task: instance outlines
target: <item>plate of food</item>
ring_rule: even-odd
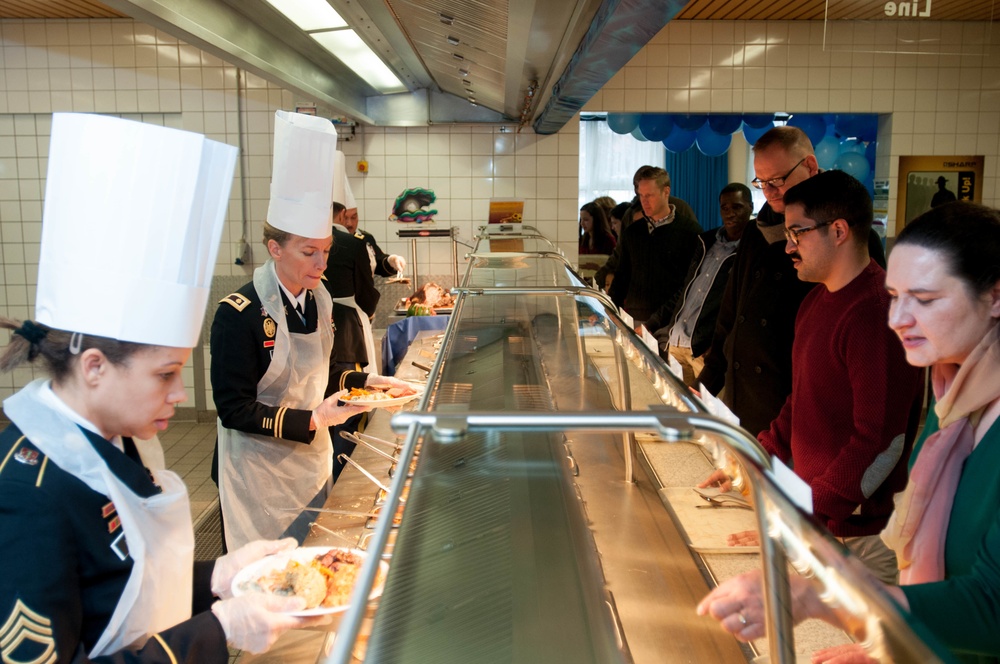
[[[415,387],[407,386],[403,387],[376,387],[352,388],[338,399],[344,404],[369,405],[376,407],[381,407],[399,405],[409,402],[421,395],[422,390]]]
[[[302,597],[306,602],[306,608],[288,614],[303,617],[339,613],[347,610],[354,585],[366,556],[365,552],[355,549],[324,546],[302,547],[263,558],[242,569],[232,581],[232,591],[235,596],[257,593]],[[369,600],[381,597],[389,564],[381,560],[379,570]]]

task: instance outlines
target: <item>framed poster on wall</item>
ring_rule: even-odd
[[[981,203],[984,156],[900,156],[899,167],[895,233],[899,232],[907,223],[932,207],[955,200],[960,200]]]

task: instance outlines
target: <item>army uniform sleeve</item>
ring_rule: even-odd
[[[374,252],[375,258],[375,274],[385,277],[393,277],[397,272],[389,262],[388,259],[389,256],[379,247],[375,238],[371,234],[365,233],[365,239],[371,246]]]
[[[267,341],[262,333],[258,339],[252,325],[263,326],[264,320],[256,311],[248,311],[228,302],[239,293],[228,296],[220,304],[213,321],[210,340],[211,358],[210,372],[215,406],[224,427],[248,433],[268,436],[309,444],[315,433],[309,430],[311,411],[277,406],[269,406],[257,401],[257,386],[265,371],[263,359],[269,351],[264,346]]]
[[[5,573],[0,576],[0,646],[5,662],[50,662],[56,664],[117,663],[170,664],[224,664],[229,661],[226,640],[221,625],[211,612],[201,614],[150,638],[142,648],[125,650],[94,658],[88,656],[88,646],[81,640],[88,617],[84,614],[83,587],[76,562],[87,553],[80,550],[66,507],[57,496],[47,490],[43,480],[48,462],[42,457],[30,468],[17,463],[8,463],[0,476],[0,561]]]
[[[360,388],[364,387],[369,374],[361,371],[346,370],[338,366],[331,364],[329,381],[326,395],[328,396],[339,391],[356,387]]]

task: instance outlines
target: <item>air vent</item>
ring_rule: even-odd
[[[460,41],[458,38],[449,35],[445,38],[450,45],[455,46],[459,45]]]
[[[441,13],[439,13],[439,18],[442,23],[446,25],[451,26],[454,22],[454,17]]]
[[[469,74],[470,73],[468,69],[461,68],[457,70],[460,72],[459,73],[464,77],[468,76]]]
[[[461,61],[464,61],[465,59],[463,55],[457,53],[453,53],[452,55],[454,59]]]

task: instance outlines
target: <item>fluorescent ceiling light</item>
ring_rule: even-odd
[[[266,0],[270,4],[292,21],[301,29],[305,31],[340,28],[347,26],[347,22],[332,8],[326,0]]]
[[[322,46],[375,88],[383,93],[403,92],[407,89],[393,72],[367,45],[352,29],[343,29],[321,32],[315,32],[310,35]]]

